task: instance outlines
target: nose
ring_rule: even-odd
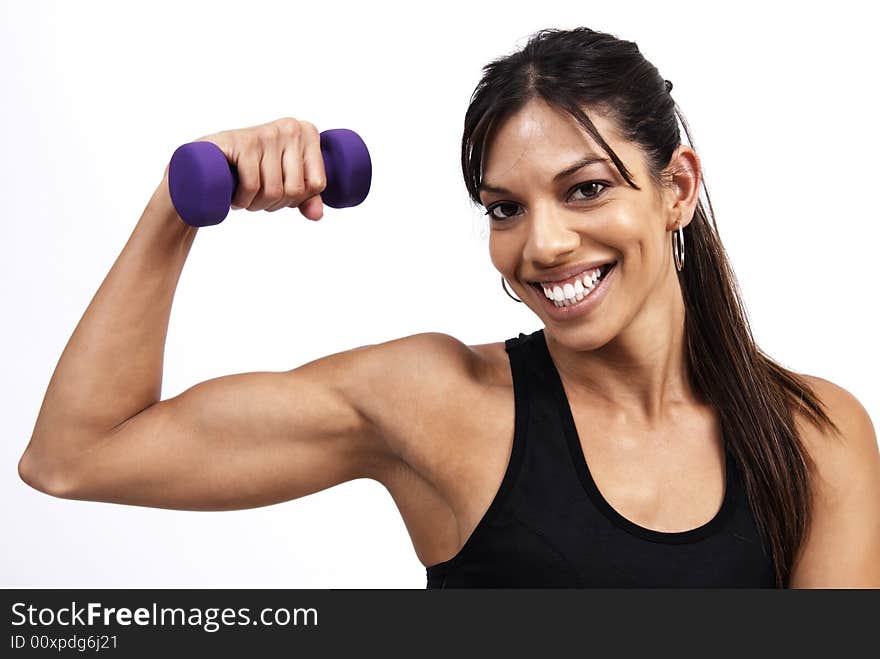
[[[528,227],[528,233],[523,253],[524,259],[540,265],[551,265],[557,263],[576,250],[580,243],[580,237],[578,233],[569,223],[564,214],[547,207],[532,213]]]

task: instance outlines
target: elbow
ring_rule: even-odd
[[[19,461],[18,466],[18,474],[22,481],[34,489],[58,498],[72,498],[74,490],[72,477],[68,470],[58,468],[50,465],[44,460],[39,459],[32,451],[26,450]]]

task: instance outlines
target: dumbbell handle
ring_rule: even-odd
[[[200,227],[214,225],[223,221],[228,214],[238,181],[237,171],[219,147],[208,141],[186,143],[176,149],[169,164],[168,180],[171,199],[176,211],[183,221],[192,226]],[[358,134],[348,129],[330,129],[320,133],[320,143],[326,175],[326,188],[320,193],[323,203],[334,208],[343,208],[358,205],[366,198],[370,188],[372,169],[370,156],[365,144]]]

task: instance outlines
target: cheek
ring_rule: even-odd
[[[602,231],[603,242],[616,251],[622,259],[621,274],[625,276],[630,285],[638,289],[651,288],[664,266],[664,243],[663,230],[653,218],[638,210],[630,212],[620,210],[609,218]]]
[[[620,244],[622,249],[634,249],[647,259],[651,259],[663,239],[664,225],[658,209],[630,208],[619,211],[608,225],[607,230],[609,236],[613,236],[616,243]]]
[[[644,253],[648,244],[649,232],[645,220],[633,212],[619,209],[614,213],[608,216],[598,229],[597,235],[601,242],[618,252],[622,258],[632,266],[644,261]]]
[[[513,263],[516,257],[515,248],[511,241],[505,241],[503,237],[499,238],[496,233],[490,234],[489,245],[489,251],[490,259],[495,268],[501,272],[504,273],[511,269]]]

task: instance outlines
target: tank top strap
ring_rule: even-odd
[[[543,356],[547,351],[543,329],[539,329],[529,334],[520,333],[517,338],[510,338],[505,341],[505,348],[509,355],[515,386],[518,379],[522,381],[521,391],[524,397],[530,397],[538,396],[548,399],[552,374]]]
[[[547,347],[543,328],[528,334],[520,333],[518,337],[505,342],[511,360],[515,385],[517,378],[521,381],[520,389],[523,400],[523,407],[529,409],[532,420],[536,422],[531,433],[538,431],[544,442],[553,442],[557,439],[561,440],[564,436],[562,432],[558,412],[559,404],[555,378],[558,377]]]
[[[573,466],[564,417],[559,397],[560,388],[554,379],[558,377],[547,347],[543,328],[528,334],[522,334],[507,341],[514,378],[517,421],[516,441],[519,445],[516,449],[523,464],[522,477],[515,481],[520,491],[513,499],[511,512],[520,515],[538,498],[546,500],[551,489],[564,497],[575,496],[580,487],[578,476]]]

